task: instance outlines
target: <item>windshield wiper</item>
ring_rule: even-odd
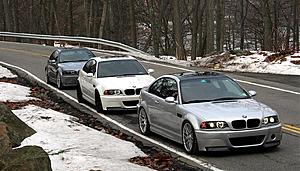
[[[188,101],[184,102],[185,104],[192,103],[199,103],[206,102],[210,102],[212,100],[190,100],[192,101]]]
[[[228,100],[232,100],[245,99],[250,98],[248,97],[221,97],[223,98],[219,98],[211,100],[212,101],[217,101]]]

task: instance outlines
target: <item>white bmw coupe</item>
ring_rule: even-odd
[[[77,92],[77,98],[80,103],[85,100],[95,105],[98,112],[105,110],[133,109],[137,108],[139,100],[139,96],[142,88],[151,84],[155,79],[149,74],[155,71],[152,69],[146,70],[143,65],[138,62],[135,58],[128,56],[108,56],[104,57],[99,57],[91,58],[84,66],[79,72]]]

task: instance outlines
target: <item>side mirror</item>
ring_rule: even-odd
[[[168,103],[175,103],[175,98],[173,97],[168,97],[164,100]]]
[[[87,77],[93,77],[93,73],[87,73]]]
[[[148,72],[149,74],[154,73],[154,69],[148,69]]]
[[[57,61],[53,60],[48,60],[48,63],[51,64],[55,63]]]
[[[249,91],[248,91],[251,97],[256,96],[257,92],[256,94],[256,91],[251,90]]]

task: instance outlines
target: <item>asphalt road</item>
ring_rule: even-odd
[[[300,131],[292,132],[285,128],[282,143],[277,149],[273,150],[250,149],[231,152],[204,153],[200,153],[193,157],[206,161],[214,165],[218,168],[226,170],[300,170]],[[257,93],[256,99],[268,105],[274,109],[279,113],[281,121],[284,124],[292,125],[298,129],[300,126],[300,95],[290,92],[285,92],[279,89],[287,90],[295,92],[300,92],[300,76],[291,76],[287,77],[283,76],[265,74],[227,73],[227,74],[236,79],[251,82],[249,83],[240,83],[246,90],[255,90]],[[3,42],[0,42],[0,61],[6,62],[24,68],[38,77],[45,80],[44,69],[47,60],[47,56],[53,51],[54,47],[48,47],[35,45]],[[133,112],[116,112],[107,114],[111,118],[118,121],[123,124],[132,129],[138,131],[137,124],[137,115]],[[157,77],[164,74],[179,72],[184,71],[178,68],[172,68],[151,63],[142,60],[143,65],[147,68],[151,68],[155,69],[154,77]],[[152,135],[151,137],[163,143],[180,151],[183,151],[180,145],[157,135]],[[73,89],[63,90],[74,97],[76,97],[76,93]],[[260,84],[255,86],[251,83]],[[273,87],[278,89],[271,88]],[[188,68],[192,69],[196,68]]]

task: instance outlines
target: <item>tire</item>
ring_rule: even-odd
[[[47,70],[45,70],[46,79],[46,83],[49,84],[50,84],[50,81]]]
[[[58,73],[57,72],[56,82],[58,90],[59,89],[63,89],[64,87],[62,83],[60,74]]]
[[[95,108],[98,113],[102,113],[103,111],[103,109],[101,99],[99,94],[96,90],[95,95]]]
[[[79,83],[78,81],[76,90],[77,94],[77,99],[79,103],[83,103],[84,101],[83,96],[82,98],[82,93],[81,88]]]
[[[149,120],[148,119],[146,112],[144,108],[141,108],[138,112],[138,120],[140,132],[144,135],[149,135],[151,133],[150,128]]]
[[[194,154],[198,152],[198,145],[197,140],[194,129],[191,123],[187,121],[183,123],[182,130],[182,138],[183,146],[185,150],[188,154]]]

